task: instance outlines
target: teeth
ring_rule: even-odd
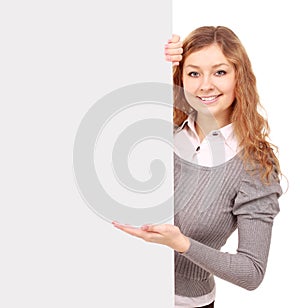
[[[201,97],[199,98],[203,101],[210,101],[214,100],[217,96],[213,96],[211,97]]]

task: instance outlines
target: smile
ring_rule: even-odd
[[[206,104],[212,103],[215,102],[220,95],[213,95],[215,96],[210,96],[202,97],[198,96],[199,99]]]

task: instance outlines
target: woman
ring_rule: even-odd
[[[271,238],[273,219],[279,211],[278,199],[282,192],[278,178],[280,171],[279,163],[268,140],[268,122],[258,112],[260,105],[254,76],[249,59],[238,37],[227,27],[200,27],[192,32],[183,42],[182,48],[177,36],[173,36],[166,48],[166,59],[174,63],[174,121],[175,127],[174,140],[175,152],[174,156],[175,214],[174,225],[145,225],[138,229],[114,223],[117,228],[148,241],[166,245],[175,250],[175,307],[214,307],[215,291],[214,275],[247,289],[252,290],[258,287],[264,277]],[[237,227],[239,236],[238,248],[236,254],[221,252],[221,248]]]

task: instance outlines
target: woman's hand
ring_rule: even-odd
[[[136,228],[129,225],[125,225],[117,223],[118,222],[113,222],[113,225],[117,228],[129,234],[140,238],[148,242],[156,243],[165,245],[181,253],[186,252],[190,246],[190,242],[188,238],[181,233],[180,229],[176,226],[170,224],[154,225],[145,225],[139,228]]]
[[[182,43],[179,36],[175,34],[173,34],[171,39],[169,39],[167,44],[165,46],[165,57],[166,61],[171,62],[173,66],[179,65],[179,63],[182,59],[182,55],[183,51],[182,47]]]

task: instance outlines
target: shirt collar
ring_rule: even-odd
[[[195,120],[196,112],[193,112],[189,114],[186,120],[184,120],[182,124],[176,128],[176,133],[184,129],[184,128],[187,124],[187,127],[193,131],[195,133],[196,133],[195,128],[195,123],[194,125]]]
[[[219,131],[222,135],[223,137],[225,142],[231,147],[232,142],[231,141],[233,137],[234,139],[234,133],[233,124],[231,123],[219,129],[210,132],[210,135],[212,132]],[[197,135],[197,133],[195,129],[195,124],[196,112],[191,112],[193,113],[190,113],[186,120],[176,129],[176,133],[177,133],[182,130],[186,127],[192,131],[193,133]]]
[[[225,140],[228,140],[231,136],[232,138],[232,136],[234,132],[233,128],[233,124],[231,123],[227,125],[219,129],[219,130],[222,134]]]

